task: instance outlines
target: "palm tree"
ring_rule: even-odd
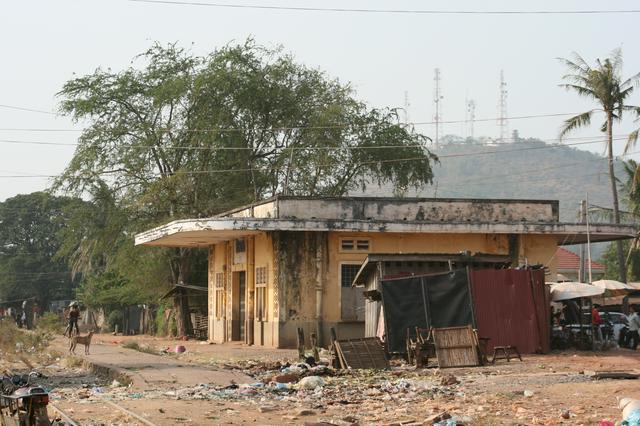
[[[613,124],[620,121],[625,110],[633,110],[637,107],[624,104],[634,90],[634,86],[640,77],[639,73],[624,81],[621,76],[622,60],[622,54],[620,49],[616,49],[604,60],[597,59],[594,67],[590,66],[580,55],[574,52],[572,60],[559,58],[567,67],[570,72],[562,77],[566,83],[561,86],[580,95],[594,100],[599,104],[599,108],[588,111],[570,118],[565,121],[560,133],[560,140],[578,128],[589,126],[593,115],[598,112],[604,112],[605,120],[601,127],[601,131],[606,133],[606,150],[608,158],[609,173],[613,202],[614,223],[619,224],[620,218],[618,194],[614,169],[613,142]],[[622,241],[617,241],[617,252],[620,280],[626,283],[627,277]]]

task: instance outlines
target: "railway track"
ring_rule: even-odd
[[[135,413],[130,410],[123,407],[101,396],[100,402],[104,403],[116,409],[125,414],[131,418],[147,426],[157,426],[156,424]],[[75,420],[66,412],[59,407],[54,404],[50,402],[48,405],[54,412],[56,412],[64,423],[69,426],[81,426],[81,423]]]

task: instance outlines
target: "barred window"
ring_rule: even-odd
[[[267,297],[266,286],[256,287],[255,292],[256,297],[255,310],[256,321],[267,321],[266,308],[267,304],[266,301]]]
[[[341,267],[341,287],[346,288],[351,288],[356,275],[360,268],[360,265],[356,264],[342,264]]]
[[[220,272],[219,272],[215,274],[215,288],[224,288],[224,273]]]
[[[266,265],[261,267],[257,267],[255,271],[255,280],[256,286],[263,286],[267,285],[268,280],[267,275],[267,269]]]
[[[222,289],[217,289],[215,292],[215,313],[216,319],[220,319],[224,317],[225,309],[225,297],[224,290]]]

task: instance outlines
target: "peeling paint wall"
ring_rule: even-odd
[[[308,219],[363,220],[397,220],[439,222],[463,222],[467,221],[478,222],[555,222],[559,221],[558,201],[519,200],[443,199],[346,198],[309,199],[301,198],[283,198],[229,212],[228,216],[233,217]]]
[[[324,324],[319,324],[316,315],[316,304],[318,300],[318,286],[324,286],[327,282],[323,279],[325,275],[327,252],[327,232],[273,232],[273,243],[275,259],[278,266],[276,279],[278,292],[279,328],[279,347],[296,347],[296,331],[298,327],[303,327],[307,340],[312,332],[318,332],[323,335],[329,332],[324,330]],[[327,290],[322,289],[324,296]]]

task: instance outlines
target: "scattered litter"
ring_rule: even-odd
[[[316,387],[320,387],[324,386],[324,382],[321,377],[317,376],[309,376],[304,378],[297,383],[297,387],[300,389],[312,390],[318,388]]]

